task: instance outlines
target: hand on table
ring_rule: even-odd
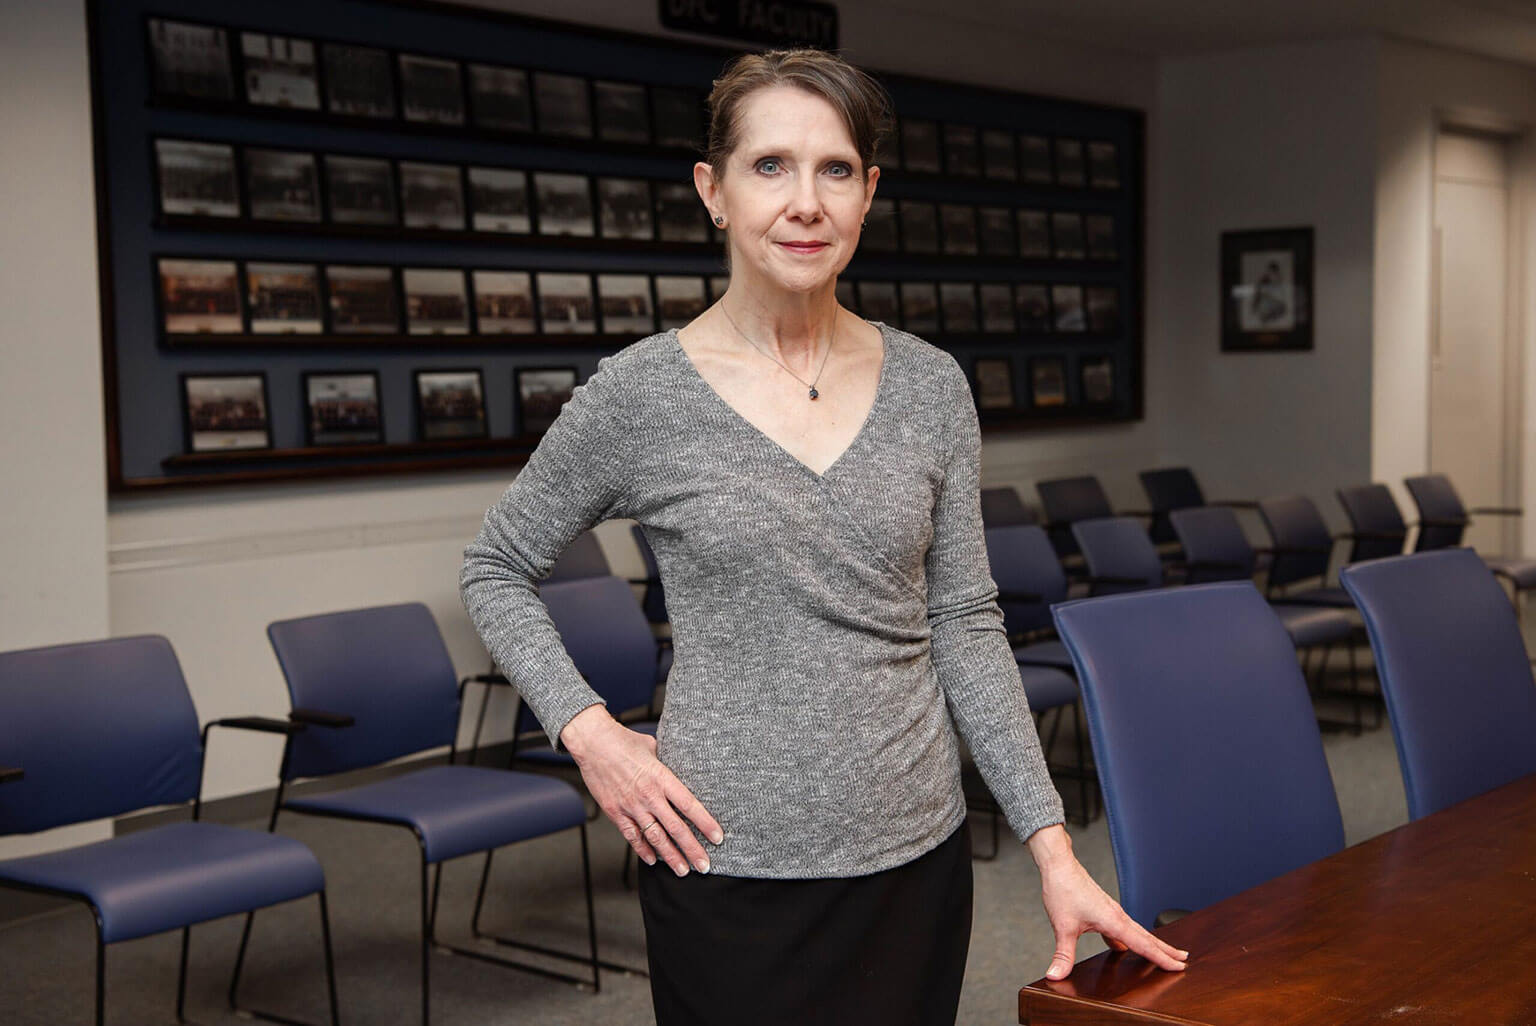
[[[690,865],[702,872],[709,872],[709,859],[685,819],[717,845],[723,840],[723,830],[692,793],[656,756],[657,743],[654,737],[628,729],[610,716],[602,705],[592,705],[573,717],[561,731],[560,740],[576,761],[589,792],[640,858],[652,866],[659,856],[680,877],[688,874]]]

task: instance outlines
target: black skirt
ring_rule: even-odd
[[[910,863],[864,877],[805,880],[750,879],[692,873],[680,879],[660,861],[653,867],[640,866],[639,890],[647,939],[653,999],[658,1026],[852,1026],[870,1022],[886,1026],[954,1026],[971,930],[973,886],[968,828],[963,824],[946,842]]]

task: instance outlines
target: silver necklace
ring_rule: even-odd
[[[814,379],[807,382],[770,353],[763,349],[740,329],[725,307],[722,299],[718,304],[721,310],[738,334],[763,356],[771,360],[807,388],[809,399],[813,401],[819,398],[817,385],[828,361],[835,337],[836,329],[835,320],[832,336],[829,340],[821,365]]]

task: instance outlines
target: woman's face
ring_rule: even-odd
[[[793,87],[777,86],[757,90],[742,101],[739,142],[727,160],[723,175],[716,177],[708,164],[696,164],[695,181],[712,217],[724,216],[728,232],[733,284],[804,293],[829,285],[853,257],[880,172],[872,166],[864,177],[855,144],[834,107],[822,97]]]

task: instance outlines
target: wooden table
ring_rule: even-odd
[[[1038,981],[1019,991],[1019,1022],[1028,1026],[1063,1024],[1199,1024],[1203,1026],[1349,1026],[1368,1023],[1490,1026],[1536,1023],[1536,781],[1536,774],[1409,824],[1203,909],[1157,931],[1169,943],[1192,954],[1185,973],[1163,973],[1138,956],[1108,952],[1082,962],[1064,982]]]

